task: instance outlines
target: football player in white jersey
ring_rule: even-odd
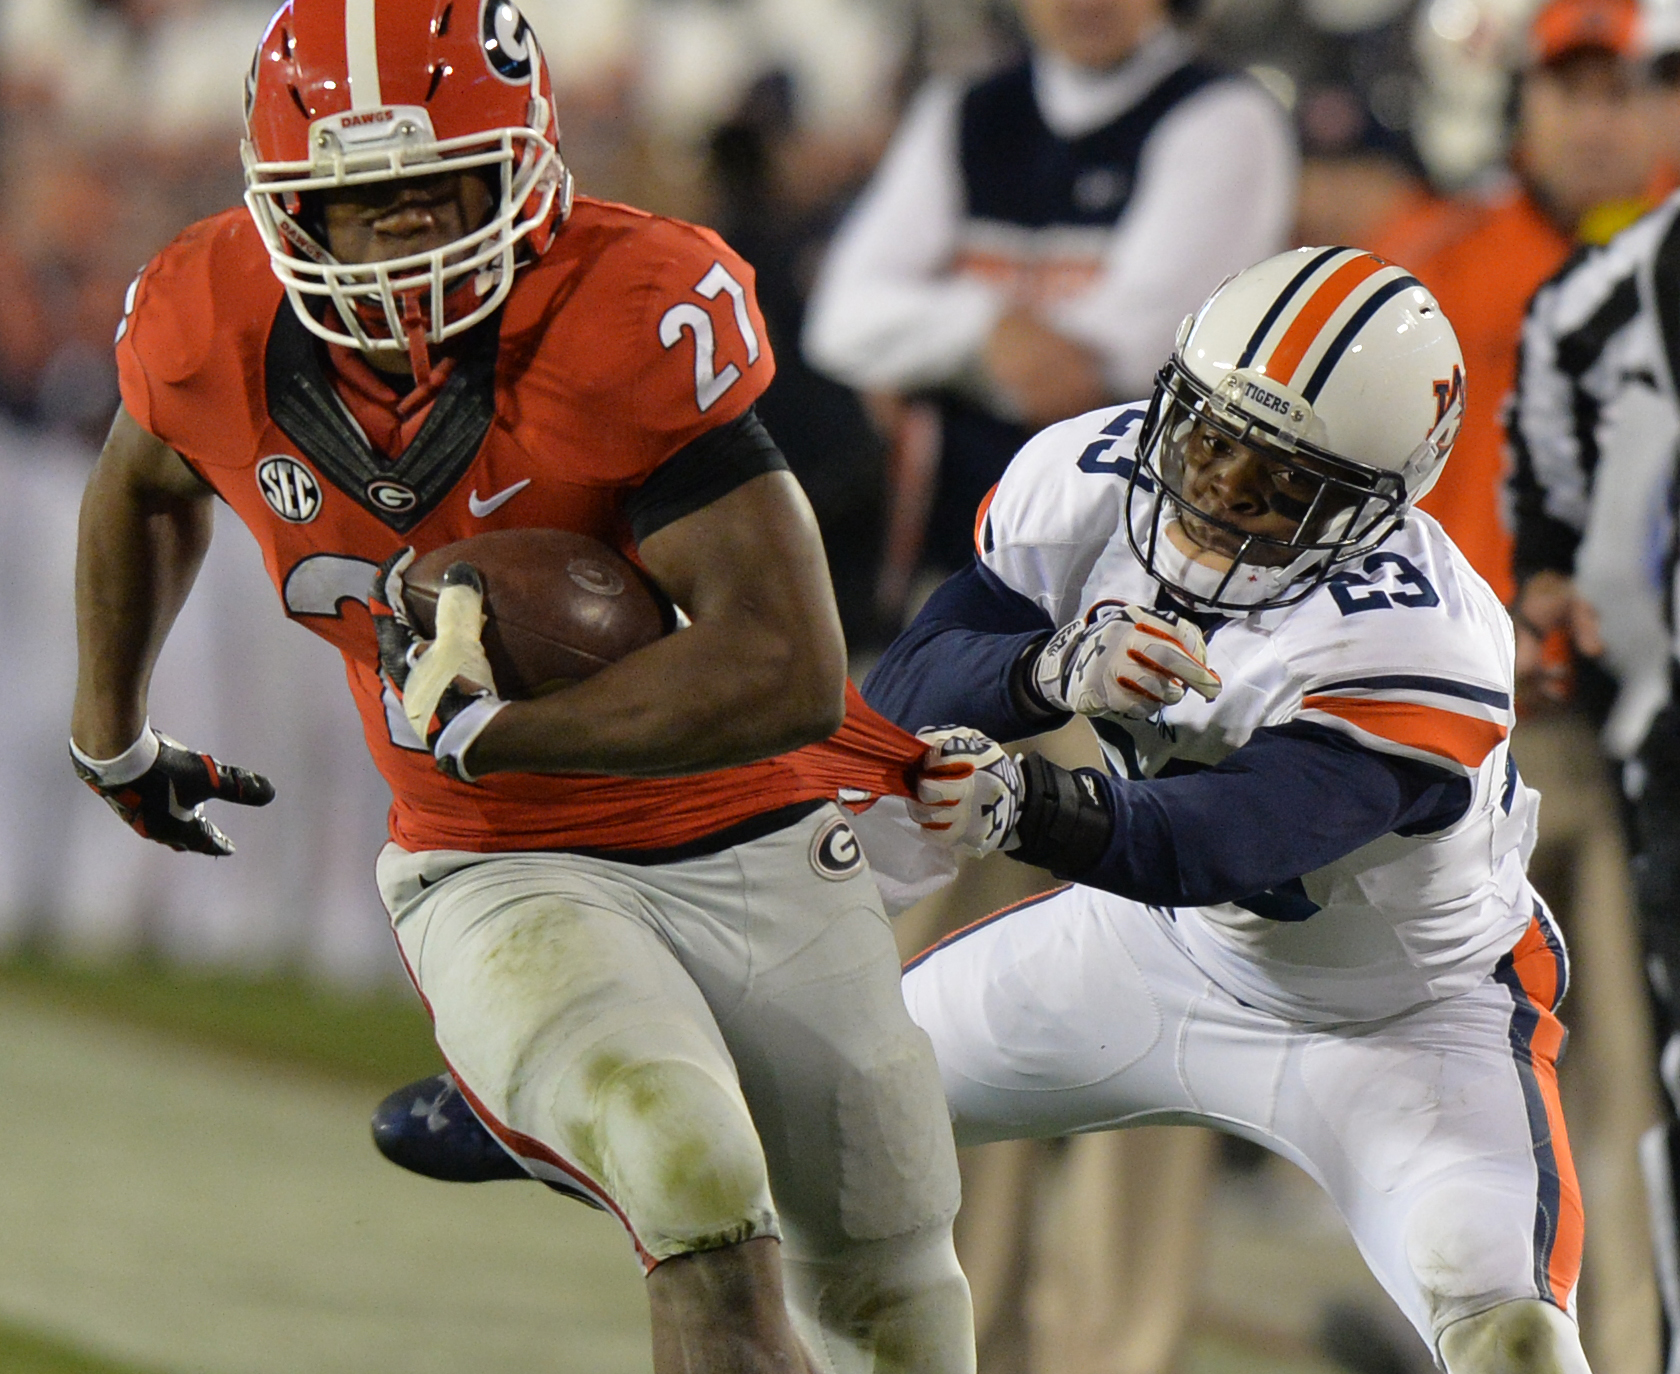
[[[1272,258],[1229,279],[1183,327],[1149,404],[1101,410],[1051,427],[1026,444],[980,514],[977,563],[945,584],[871,675],[865,694],[896,721],[926,728],[930,749],[912,814],[933,842],[976,854],[1001,848],[1070,880],[1071,886],[971,925],[912,964],[903,986],[913,1016],[933,1039],[960,1142],[1052,1135],[1150,1122],[1207,1123],[1259,1141],[1306,1169],[1334,1199],[1370,1266],[1452,1374],[1582,1374],[1588,1368],[1573,1317],[1583,1231],[1580,1199],[1555,1085],[1567,962],[1561,938],[1524,874],[1538,803],[1511,764],[1513,633],[1496,597],[1416,501],[1438,477],[1458,428],[1464,381],[1458,342],[1430,293],[1404,270],[1352,249],[1306,249]],[[1109,768],[1069,773],[1037,757],[1012,758],[996,743],[1038,733],[1077,712],[1096,727]]]

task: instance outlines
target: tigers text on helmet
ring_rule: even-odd
[[[1133,549],[1155,578],[1197,606],[1234,612],[1295,603],[1349,560],[1378,544],[1439,476],[1460,427],[1464,400],[1464,360],[1454,332],[1431,293],[1405,270],[1358,249],[1302,248],[1267,259],[1227,279],[1181,327],[1174,352],[1158,376],[1127,496],[1127,529]],[[1217,496],[1219,463],[1243,463],[1252,519]]]
[[[522,242],[533,255],[543,253],[570,209],[571,179],[559,156],[551,84],[535,35],[510,0],[287,0],[269,21],[246,79],[245,199],[295,311],[313,334],[358,350],[406,344],[412,354],[478,323],[496,309],[510,290]],[[335,261],[313,212],[311,193],[470,170],[485,178],[494,200],[487,220],[441,248],[375,263],[351,264]]]

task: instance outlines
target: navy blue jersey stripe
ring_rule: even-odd
[[[1314,403],[1333,370],[1364,326],[1384,303],[1405,289],[1422,286],[1415,277],[1404,275],[1391,281],[1376,291],[1351,317],[1324,354],[1302,394],[1309,404]]]
[[[1053,898],[1066,891],[1070,885],[1065,884],[1049,891],[1002,908],[945,936],[904,964],[903,973],[909,972],[943,949],[1005,917]]]
[[[1290,282],[1278,297],[1260,322],[1237,363],[1238,368],[1249,367],[1265,337],[1288,304],[1310,277],[1339,253],[1350,251],[1342,248],[1331,248],[1315,256]]]
[[[1313,695],[1354,688],[1424,691],[1472,701],[1509,710],[1511,699],[1508,693],[1448,679],[1425,675],[1391,674],[1348,679],[1314,686],[1306,694]]]
[[[1552,1291],[1549,1274],[1552,1251],[1555,1244],[1561,1200],[1561,1184],[1546,1106],[1534,1071],[1532,1040],[1541,1015],[1516,974],[1512,953],[1505,954],[1497,966],[1493,977],[1509,991],[1514,1005],[1508,1035],[1523,1094],[1537,1174],[1537,1190],[1533,1237],[1534,1279],[1538,1294],[1561,1306],[1563,1297]]]

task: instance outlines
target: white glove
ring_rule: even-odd
[[[909,815],[931,837],[962,852],[979,858],[996,850],[1013,848],[1018,842],[1014,832],[1025,792],[1018,764],[992,739],[972,729],[948,727],[918,731],[918,737],[929,745],[916,775],[916,799],[908,802]]]
[[[466,769],[463,757],[490,720],[507,704],[496,693],[493,677],[480,637],[484,623],[482,578],[470,564],[460,561],[446,569],[435,612],[435,640],[421,640],[409,618],[404,597],[403,574],[414,558],[412,547],[392,556],[378,569],[369,599],[383,672],[400,699],[404,713],[416,733],[432,750],[440,771],[462,782],[477,781]]]
[[[1091,716],[1121,716],[1141,719],[1181,700],[1187,687],[1211,702],[1222,688],[1219,676],[1206,666],[1207,649],[1196,625],[1170,612],[1152,612],[1120,602],[1104,602],[1093,607],[1084,619],[1064,625],[1040,650],[1029,675],[1033,689],[1051,709]]]

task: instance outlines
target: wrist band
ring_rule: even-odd
[[[464,767],[463,757],[493,717],[510,703],[492,696],[484,696],[473,701],[454,716],[439,734],[434,749],[434,756],[450,776],[469,784],[479,780]]]
[[[86,754],[71,738],[69,746],[72,757],[93,776],[101,787],[115,787],[134,781],[150,769],[156,761],[161,747],[159,739],[147,719],[137,739],[121,753],[113,758],[101,760]]]
[[[1114,825],[1098,775],[1088,769],[1069,771],[1034,753],[1019,760],[1025,793],[1015,831],[1020,844],[1007,852],[1011,857],[1047,869],[1058,876],[1077,877],[1097,863],[1109,845]]]

